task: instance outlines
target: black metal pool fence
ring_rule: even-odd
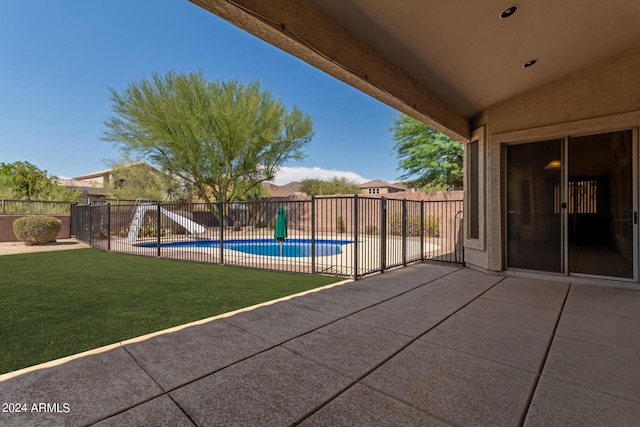
[[[420,201],[374,198],[354,195],[246,202],[173,204],[148,202],[123,204],[71,205],[71,235],[97,248],[114,252],[272,270],[306,273],[322,273],[355,278],[424,260],[464,263],[462,240],[462,200]],[[280,206],[286,213],[287,237],[282,241],[274,240],[274,228]]]

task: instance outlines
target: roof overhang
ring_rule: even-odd
[[[640,0],[612,0],[586,3],[582,0],[520,0],[517,12],[507,19],[501,19],[500,13],[514,4],[503,0],[437,0],[427,2],[420,0],[190,0],[190,1],[393,107],[461,141],[469,140],[474,119],[491,106],[561,78],[640,45]],[[526,68],[522,65],[533,59],[539,60],[534,66]]]

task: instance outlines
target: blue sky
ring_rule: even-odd
[[[309,177],[345,176],[356,181],[375,179],[394,181],[399,175],[390,132],[393,109],[260,40],[185,0],[3,0],[0,24],[0,162],[28,161],[53,175],[71,177],[106,168],[105,159],[117,159],[121,153],[112,144],[99,140],[105,128],[102,122],[111,114],[107,88],[119,90],[153,72],[202,70],[210,80],[260,80],[262,86],[289,105],[296,105],[314,119],[315,137],[305,151],[307,155],[305,161],[286,164],[277,184]]]

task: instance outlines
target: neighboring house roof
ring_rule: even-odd
[[[89,196],[93,197],[98,196],[107,196],[107,189],[99,186],[95,183],[90,181],[85,181],[74,179],[62,178],[58,178],[54,181],[56,185],[63,186],[75,190],[81,190],[85,196],[82,197]]]
[[[96,187],[96,183],[76,179],[58,178],[57,178],[55,183],[58,185],[69,187],[92,187],[92,188]]]
[[[401,182],[396,182],[392,184],[397,188],[401,188],[407,190],[409,188],[405,183]]]
[[[160,170],[152,166],[145,162],[136,162],[138,163],[133,163],[129,165],[124,165],[93,172],[83,175],[74,177],[73,180],[80,180],[78,181],[87,180],[93,178],[97,178],[102,176],[102,177],[111,175],[113,171],[121,167],[145,166],[157,172],[161,172]]]
[[[391,188],[400,190],[404,190],[407,188],[404,186],[402,186],[394,184],[379,180],[373,180],[359,185],[359,188],[363,189],[374,188]]]
[[[110,174],[113,169],[114,168],[110,168],[104,170],[92,172],[84,175],[74,177],[73,180],[84,180],[98,177]]]

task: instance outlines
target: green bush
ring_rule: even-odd
[[[337,233],[341,233],[339,234],[345,233],[346,229],[344,221],[342,215],[337,215],[336,218],[336,229]]]
[[[55,242],[56,238],[60,231],[62,225],[61,221],[53,217],[33,215],[34,216],[27,216],[16,219],[13,224],[13,230],[16,237],[19,241],[24,241],[26,245],[40,245]]]
[[[138,233],[138,237],[157,237],[158,233],[157,234],[158,228],[158,221],[152,219],[145,222],[140,229]],[[162,237],[166,236],[166,230],[162,229],[160,231]]]
[[[377,226],[373,225],[368,225],[365,230],[366,234],[371,235],[378,235],[379,233]]]
[[[424,229],[424,233],[425,237],[440,237],[440,231],[439,218],[435,216],[430,215],[425,218]],[[420,216],[416,215],[407,215],[406,220],[406,232],[407,236],[420,236],[421,232]],[[389,219],[389,234],[394,235],[402,235],[402,213],[394,213]]]
[[[439,217],[428,215],[425,221],[425,236],[430,237],[440,237],[440,226],[439,221]]]

